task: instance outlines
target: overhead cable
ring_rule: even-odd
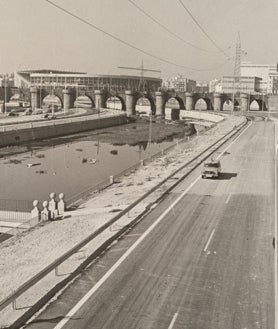
[[[78,20],[92,28],[99,31],[113,39],[129,47],[153,58],[165,63],[182,68],[184,68],[188,70],[197,71],[210,71],[210,69],[200,69],[194,68],[176,63],[158,56],[131,44],[129,42],[125,41],[118,37],[100,28],[79,16],[68,10],[63,7],[60,6],[54,2],[49,0],[43,0],[45,1],[56,8],[70,16]]]
[[[182,38],[180,36],[173,32],[148,13],[141,7],[133,1],[131,0],[126,0],[128,1],[140,11],[146,16],[170,34],[184,43],[192,47],[201,51],[210,52],[215,53],[215,51],[205,49],[193,44]]]
[[[182,6],[186,11],[195,23],[199,28],[205,35],[214,45],[214,46],[228,58],[229,58],[229,54],[228,56],[223,49],[219,46],[216,43],[209,35],[205,30],[200,24],[197,20],[189,10],[184,4],[182,0],[178,0]]]

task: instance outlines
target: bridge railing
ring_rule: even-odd
[[[33,201],[27,200],[16,200],[0,199],[0,210],[3,211],[10,211],[15,213],[18,212],[30,212],[33,207],[32,202],[33,204]]]

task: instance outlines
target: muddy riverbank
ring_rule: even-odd
[[[165,141],[170,141],[176,138],[181,138],[185,136],[192,135],[196,132],[194,125],[185,124],[184,122],[176,122],[170,123],[163,121],[153,121],[150,123],[149,119],[142,118],[138,118],[132,122],[122,125],[88,131],[65,136],[47,139],[31,142],[25,142],[24,144],[8,146],[0,148],[0,158],[11,156],[18,154],[60,145],[77,141],[88,140],[99,142],[108,143],[115,145],[122,145],[126,144],[131,145],[135,145],[149,142],[158,143]]]

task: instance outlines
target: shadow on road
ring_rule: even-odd
[[[12,235],[5,233],[0,233],[0,243],[5,241],[13,236],[14,235]]]
[[[233,178],[237,176],[237,173],[235,173],[223,172],[219,175],[218,180],[231,180],[229,179]]]
[[[57,316],[59,317],[51,318],[45,318],[32,320],[32,321],[28,323],[30,324],[41,323],[47,322],[45,323],[53,323],[55,324],[62,320],[68,318],[65,316]],[[75,318],[71,317],[70,320],[78,320],[82,318]]]

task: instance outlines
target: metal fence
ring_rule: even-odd
[[[19,222],[24,223],[22,222],[26,222],[31,219],[30,218],[31,208],[29,212],[24,212],[20,211],[16,212],[14,211],[0,210],[0,221],[11,222]]]
[[[4,210],[14,212],[29,212],[32,210],[33,206],[33,201],[29,200],[14,200],[0,199],[0,210],[2,211]]]

